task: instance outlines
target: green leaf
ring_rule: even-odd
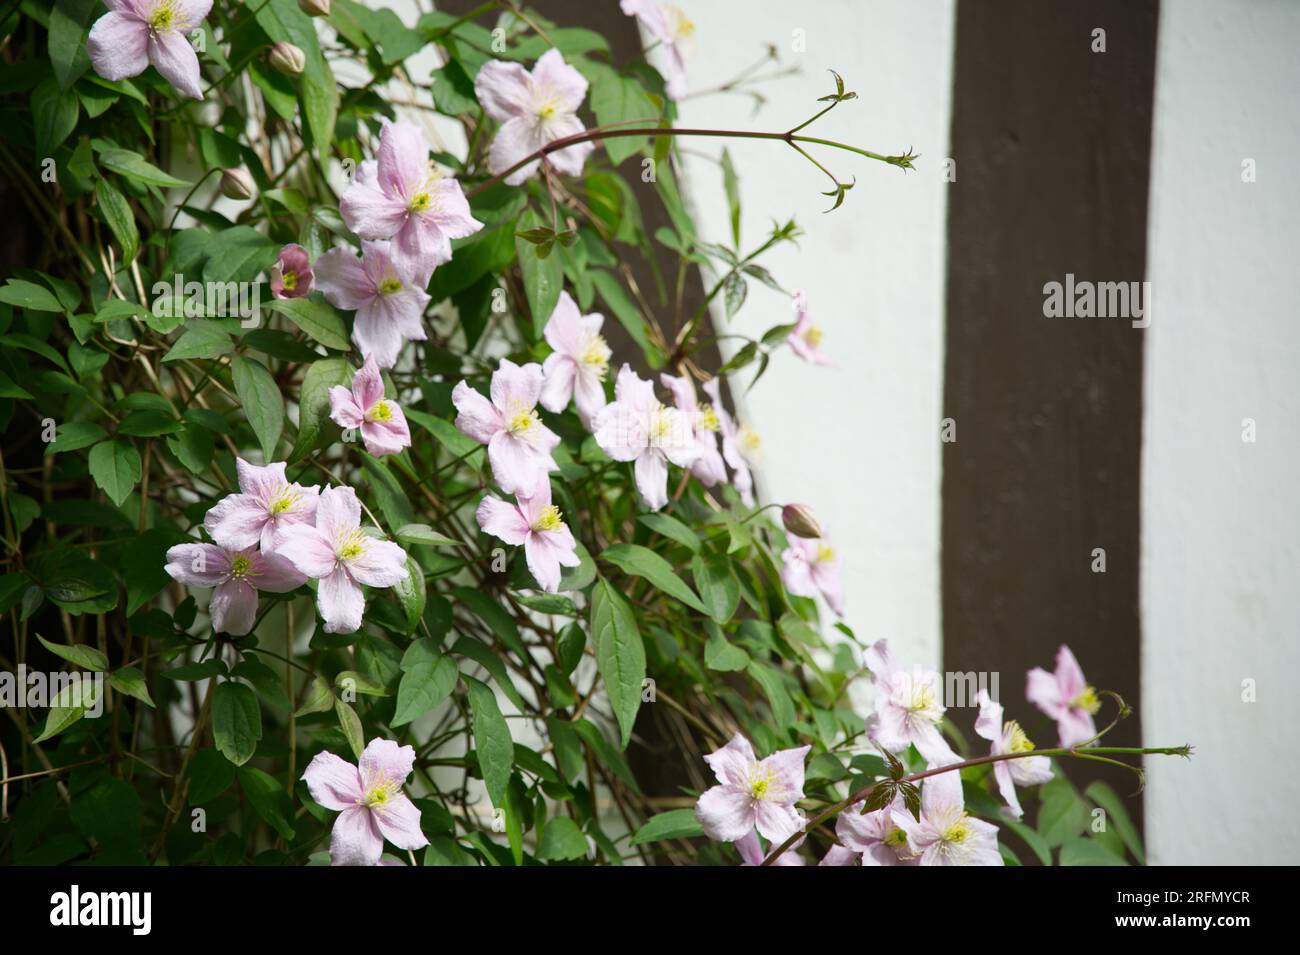
[[[737,248],[740,244],[740,234],[741,212],[739,186],[735,171],[728,150],[724,148],[721,155],[721,166],[723,174],[724,190],[728,204],[733,243]]]
[[[453,590],[453,596],[487,624],[490,630],[520,659],[527,659],[529,654],[513,618],[493,599],[477,589],[461,586]]]
[[[516,238],[516,249],[526,297],[533,320],[533,339],[539,338],[558,301],[563,284],[563,264],[558,256],[540,256],[538,246],[523,238]],[[530,208],[519,219],[518,231],[526,231],[540,227],[542,221],[535,211]]]
[[[744,649],[727,641],[723,632],[716,628],[705,647],[704,656],[705,665],[710,669],[726,672],[744,671],[749,662],[749,657]]]
[[[620,728],[622,748],[627,746],[641,702],[641,693],[646,671],[646,661],[644,645],[631,607],[621,592],[603,576],[596,582],[592,595],[591,628],[598,668],[604,682],[611,706]]]
[[[134,667],[124,667],[109,675],[109,684],[115,691],[142,701],[151,707],[155,706],[148,689],[145,677],[142,671]]]
[[[93,144],[98,155],[98,165],[140,183],[167,188],[193,185],[189,181],[176,178],[152,165],[136,152],[116,147],[101,140],[95,140]]]
[[[1051,850],[1039,833],[1022,822],[1005,818],[998,820],[1008,829],[1018,835],[1035,854],[1042,865],[1050,866],[1052,862]]]
[[[426,524],[415,523],[404,525],[396,531],[395,537],[403,543],[433,546],[457,546],[460,542],[434,531]]]
[[[141,479],[142,465],[140,456],[132,444],[121,438],[101,442],[93,447],[89,456],[89,470],[95,482],[117,506],[121,506]]]
[[[64,312],[64,308],[54,294],[44,287],[28,281],[16,279],[9,279],[7,284],[0,288],[0,302],[35,311],[56,312]]]
[[[1089,838],[1070,838],[1060,848],[1060,866],[1124,866],[1129,864],[1121,857],[1113,853],[1097,840]]]
[[[75,128],[80,110],[80,101],[73,90],[61,90],[56,79],[50,78],[37,86],[33,92],[30,100],[35,154],[38,160],[49,158]]]
[[[1059,847],[1067,840],[1078,835],[1086,828],[1089,818],[1089,807],[1079,796],[1069,782],[1061,776],[1043,785],[1040,791],[1042,801],[1037,820],[1038,830],[1047,844],[1052,847]]]
[[[690,588],[676,574],[666,560],[647,548],[632,544],[615,544],[602,551],[600,558],[618,567],[626,573],[646,579],[657,588],[699,612],[708,615],[711,611]]]
[[[95,683],[85,680],[78,680],[63,687],[55,697],[50,706],[44,727],[40,735],[35,738],[34,743],[42,742],[64,731],[80,720],[96,704],[97,694]]]
[[[574,64],[586,70],[591,84],[590,103],[599,125],[652,126],[657,125],[660,108],[648,95],[636,79],[619,75],[615,70],[603,64],[583,64]],[[608,138],[604,142],[611,163],[617,166],[625,159],[643,150],[647,143],[647,138],[638,136]]]
[[[692,566],[692,574],[703,602],[713,620],[722,625],[730,620],[739,606],[740,596],[739,582],[732,570],[731,563],[725,556],[715,554],[696,556]]]
[[[352,370],[345,359],[332,358],[315,361],[308,369],[304,377],[299,396],[299,430],[288,460],[294,462],[303,457],[316,446],[329,415],[330,408],[329,389],[336,385],[347,385]]]
[[[192,805],[200,805],[208,802],[225,792],[233,782],[236,774],[236,767],[215,749],[204,749],[197,753],[191,762],[186,774],[190,781],[187,796],[188,802]]]
[[[283,314],[309,336],[329,348],[339,351],[350,351],[351,345],[342,318],[332,305],[321,298],[274,299],[267,306],[273,310]]]
[[[546,822],[538,843],[537,858],[543,861],[563,861],[584,858],[587,852],[587,843],[586,838],[575,822],[567,816],[555,816]]]
[[[391,723],[394,727],[407,724],[418,718],[449,697],[455,686],[458,676],[458,668],[451,657],[442,653],[425,637],[412,642],[403,656],[401,666],[403,673],[398,689],[395,712]]]
[[[361,722],[354,709],[348,704],[337,698],[333,704],[340,727],[353,752],[355,758],[359,759],[365,748],[364,730]]]
[[[513,764],[514,745],[507,722],[501,712],[493,690],[487,685],[471,677],[462,675],[462,679],[467,687],[473,719],[473,734],[478,763],[490,798],[494,807],[504,809],[507,788]]]
[[[294,829],[291,821],[294,815],[292,803],[283,785],[262,770],[245,766],[238,770],[241,787],[257,815],[265,822],[270,825],[286,840],[293,840]]]
[[[102,180],[96,185],[95,192],[99,207],[104,214],[104,218],[122,250],[121,264],[129,264],[135,257],[139,249],[140,239],[139,234],[130,205],[122,194],[106,180]]]
[[[232,360],[233,382],[245,414],[259,441],[266,462],[274,460],[274,452],[282,432],[284,420],[284,401],[280,390],[267,368],[258,361],[236,355]]]
[[[318,674],[313,679],[302,703],[293,715],[297,717],[331,710],[334,705],[334,696],[332,688],[329,682]]]
[[[779,672],[770,666],[751,660],[748,666],[748,672],[764,691],[772,711],[773,720],[783,731],[787,731],[794,725],[796,717],[794,705]]]
[[[612,273],[599,268],[594,268],[589,271],[590,278],[597,292],[619,322],[641,349],[651,368],[661,368],[666,360],[659,349],[650,342],[645,319],[626,292],[619,278]]]
[[[653,816],[632,837],[630,845],[638,845],[663,840],[702,837],[705,832],[696,817],[693,809],[683,808],[667,811]]]
[[[49,54],[55,77],[61,89],[69,89],[74,81],[90,67],[90,61],[83,41],[91,15],[98,5],[94,0],[56,0],[49,14],[48,32],[49,36]]]
[[[689,527],[677,519],[662,513],[652,512],[639,515],[637,519],[640,523],[661,535],[685,546],[695,553],[700,551],[701,543],[697,534]]]
[[[1139,865],[1146,865],[1143,843],[1139,834],[1120,798],[1110,786],[1100,781],[1095,781],[1085,789],[1085,795],[1105,811],[1109,824],[1116,830],[1124,844]]]
[[[104,654],[99,650],[91,646],[79,644],[66,645],[54,644],[37,634],[38,641],[48,650],[55,655],[84,669],[96,672],[104,672],[108,670],[108,661]]]
[[[231,675],[247,680],[262,699],[278,709],[287,712],[293,708],[285,688],[282,675],[252,654],[246,654],[240,662],[231,670]]]
[[[407,561],[408,576],[393,586],[393,590],[405,614],[407,634],[413,633],[419,625],[426,602],[426,586],[423,569],[412,557],[408,556]]]
[[[228,681],[218,684],[213,692],[212,713],[213,732],[216,748],[232,763],[238,766],[242,765],[255,754],[258,742],[262,737],[261,711],[256,696],[248,686]]]
[[[393,476],[385,462],[368,454],[363,452],[361,456],[363,468],[369,481],[370,490],[377,501],[379,508],[390,527],[404,526],[412,522],[415,516],[409,497]]]
[[[245,224],[223,230],[211,239],[209,256],[203,268],[204,281],[215,283],[250,282],[261,272],[271,266],[274,262],[279,246],[254,228]]]

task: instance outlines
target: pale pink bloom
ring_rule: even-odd
[[[587,92],[588,83],[578,71],[567,64],[558,50],[551,49],[538,59],[531,73],[518,63],[493,60],[483,65],[475,79],[476,95],[487,115],[501,124],[489,149],[489,169],[494,174],[500,174],[551,142],[580,133],[585,129],[576,114]],[[580,176],[586,159],[595,148],[592,142],[581,142],[550,153],[545,157],[547,162],[563,175]],[[539,161],[532,161],[505,178],[506,184],[519,185],[537,172]]]
[[[283,594],[296,589],[307,580],[289,561],[278,555],[260,553],[254,548],[231,550],[211,544],[194,542],[176,545],[167,550],[165,570],[172,578],[189,587],[215,588],[208,609],[214,631],[242,637],[251,631],[257,616],[259,590]]]
[[[661,374],[661,382],[673,394],[675,406],[691,422],[697,450],[696,458],[690,466],[691,472],[704,484],[711,487],[726,479],[726,469],[719,449],[718,432],[721,428],[719,417],[711,404],[699,404],[693,382],[688,377],[665,374]]]
[[[980,711],[974,726],[975,732],[992,743],[991,755],[1033,752],[1034,746],[1017,721],[1003,721],[1003,706],[991,699],[986,689],[981,689],[978,696]],[[1027,756],[1019,758],[992,763],[995,778],[1000,793],[1007,803],[1009,816],[1018,820],[1024,815],[1015,790],[1016,785],[1026,786],[1042,784],[1051,780],[1053,776],[1050,758],[1042,756]]]
[[[691,421],[678,410],[665,407],[655,395],[653,383],[638,377],[625,363],[620,370],[615,385],[615,401],[603,408],[594,421],[594,438],[606,454],[618,461],[633,461],[636,484],[644,503],[652,510],[658,510],[667,504],[668,463],[688,468],[695,461],[698,450]]]
[[[270,287],[274,297],[284,299],[306,297],[314,288],[314,274],[307,251],[299,244],[288,244],[281,249],[276,264],[272,267],[270,275]]]
[[[800,290],[793,295],[793,304],[796,320],[787,340],[794,353],[804,360],[814,364],[825,366],[833,365],[831,359],[820,348],[823,333],[821,329],[813,323],[808,311],[806,291]]]
[[[948,765],[959,761],[937,726],[946,711],[941,701],[943,689],[941,678],[937,672],[916,666],[909,671],[897,666],[885,639],[881,639],[865,652],[865,661],[871,672],[875,692],[874,713],[866,722],[867,736],[890,753],[898,753],[914,745],[930,767]]]
[[[840,845],[833,844],[828,849],[825,855],[818,864],[819,867],[841,867],[854,865],[859,860],[859,853]]]
[[[412,772],[416,753],[412,746],[400,746],[394,741],[376,738],[367,745],[356,766],[331,753],[323,751],[315,756],[302,775],[315,802],[325,809],[340,811],[332,829],[330,851],[333,866],[361,865],[380,865],[385,838],[401,849],[411,851],[424,847],[428,842],[421,829],[420,812],[403,791],[405,780]]]
[[[778,751],[760,761],[756,757],[749,741],[738,732],[725,746],[705,758],[720,783],[700,795],[695,808],[695,814],[708,837],[717,841],[740,842],[755,830],[776,846],[803,828],[805,820],[794,804],[803,798],[804,760],[811,747],[806,746]]]
[[[905,809],[894,809],[893,823],[906,833],[909,851],[921,866],[1001,866],[1005,864],[997,847],[997,827],[965,813],[960,772],[950,771],[926,778],[922,783],[920,819],[915,818]]]
[[[534,497],[548,481],[548,472],[559,469],[551,454],[561,439],[540,421],[536,408],[543,386],[542,367],[534,362],[521,366],[503,358],[491,379],[490,401],[461,380],[453,390],[452,399],[458,413],[455,426],[466,435],[488,446],[488,454],[495,481],[505,492]]]
[[[407,555],[397,544],[368,535],[360,527],[361,507],[355,492],[351,487],[330,487],[321,492],[314,526],[296,524],[284,529],[277,540],[277,553],[285,557],[309,578],[318,579],[317,605],[328,633],[349,633],[357,631],[362,623],[365,601],[360,585],[382,588],[391,587],[408,578]]]
[[[720,394],[720,379],[714,378],[704,384],[703,389],[710,400],[719,424],[723,458],[732,471],[732,483],[744,503],[750,507],[754,502],[752,473],[750,467],[750,458],[757,458],[761,444],[756,433],[751,428],[738,426],[724,408]]]
[[[782,580],[788,592],[797,596],[812,597],[820,593],[834,612],[841,617],[844,612],[844,597],[841,576],[841,562],[837,553],[825,538],[811,539],[791,536],[789,540],[790,546],[782,552],[783,567],[781,573]]]
[[[906,811],[901,796],[896,796],[892,804],[882,809],[861,814],[859,803],[842,812],[837,819],[836,832],[840,842],[846,849],[859,857],[863,866],[896,866],[912,864],[906,833],[899,828],[893,818],[895,812]]]
[[[362,241],[362,258],[357,258],[350,250],[334,249],[321,256],[316,265],[317,285],[328,300],[340,308],[357,311],[351,337],[365,358],[373,357],[380,368],[392,368],[406,340],[423,341],[428,337],[421,317],[431,298],[407,271],[398,267],[390,258],[388,242]]]
[[[377,457],[397,453],[402,449],[411,445],[411,434],[403,411],[397,403],[384,398],[384,383],[375,359],[371,356],[354,375],[350,390],[343,386],[334,386],[330,388],[331,419],[345,429],[360,429],[367,452]]]
[[[1096,734],[1094,716],[1100,708],[1100,701],[1094,688],[1088,684],[1074,655],[1066,645],[1061,645],[1056,658],[1057,665],[1054,675],[1036,667],[1027,674],[1026,698],[1057,723],[1061,747],[1069,747],[1091,740]]]
[[[742,858],[742,867],[756,867],[761,866],[767,854],[763,849],[756,832],[752,831],[734,844]],[[797,867],[806,865],[805,861],[795,850],[793,845],[774,860],[772,866],[792,866]],[[775,849],[781,843],[775,843],[769,847],[769,852]]]
[[[452,259],[451,240],[468,237],[482,228],[482,223],[474,219],[458,181],[438,173],[429,163],[429,148],[420,129],[410,122],[385,122],[381,134],[376,163],[363,163],[354,181],[340,199],[340,213],[348,227],[363,239],[391,240],[391,258],[398,269],[420,287],[426,286],[434,269]]]
[[[636,17],[646,30],[665,52],[665,62],[661,69],[665,80],[665,89],[672,99],[679,100],[686,95],[686,57],[691,48],[696,26],[679,7],[673,4],[662,4],[657,0],[621,0],[620,7],[623,13]]]
[[[477,521],[482,530],[513,546],[523,545],[528,568],[541,588],[552,593],[558,590],[561,577],[561,567],[576,567],[581,563],[576,553],[576,543],[557,506],[553,505],[550,482],[544,480],[533,497],[519,496],[516,504],[511,504],[493,495],[486,495],[477,509]]]
[[[595,415],[607,404],[603,383],[606,376],[611,350],[600,333],[604,318],[600,313],[580,315],[577,305],[567,291],[562,291],[556,306],[544,329],[544,336],[554,351],[543,363],[544,386],[541,395],[541,404],[548,410],[559,414],[573,398],[584,426],[590,428]]]
[[[205,528],[216,543],[227,549],[239,550],[259,545],[266,554],[274,552],[278,530],[295,524],[314,524],[319,486],[305,486],[287,481],[285,462],[277,462],[261,467],[249,464],[241,458],[236,458],[236,467],[240,493],[228,495],[210,509],[205,518]]]
[[[210,11],[212,0],[104,0],[110,12],[98,20],[91,29],[87,43],[87,51],[96,73],[108,81],[117,81],[139,75],[151,64],[180,92],[195,99],[203,99],[198,58],[188,39],[188,34],[199,27]]]

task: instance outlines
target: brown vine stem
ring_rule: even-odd
[[[1190,757],[1192,749],[1189,744],[1177,747],[1091,747],[1084,749],[1077,747],[1044,749],[1025,752],[996,754],[966,760],[904,776],[895,781],[913,783],[946,772],[1008,760],[1033,756],[1053,756],[1095,759],[1097,754],[1134,755],[1147,755],[1154,754]],[[779,856],[830,818],[863,799],[882,781],[877,780],[852,793],[845,799],[831,805],[816,816],[805,826],[768,854],[761,865],[771,866]]]

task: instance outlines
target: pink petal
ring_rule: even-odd
[[[458,180],[448,177],[436,181],[430,190],[434,198],[433,210],[430,215],[443,235],[450,239],[462,239],[474,234],[483,229],[483,223],[473,217],[468,201]]]
[[[404,580],[409,576],[406,552],[398,545],[393,542],[367,538],[364,544],[361,554],[347,562],[347,570],[356,581],[365,585],[380,588],[391,587]]]
[[[375,185],[357,180],[340,197],[339,212],[349,229],[364,239],[380,240],[390,238],[401,228],[409,214],[406,203],[403,199],[387,194]]]
[[[577,371],[577,363],[567,354],[557,351],[546,358],[542,366],[544,381],[539,400],[542,406],[553,413],[562,412],[572,399]]]
[[[823,866],[851,866],[856,859],[857,853],[850,849],[843,846],[832,845],[818,865]]]
[[[220,546],[232,550],[240,550],[257,545],[270,516],[263,500],[246,493],[228,495],[211,508],[205,517],[204,524],[209,534]]]
[[[695,805],[695,815],[708,837],[716,841],[736,842],[745,837],[755,827],[755,810],[748,793],[736,787],[721,785],[705,791]]]
[[[360,428],[364,422],[364,412],[354,399],[352,392],[344,386],[337,385],[331,387],[329,391],[330,407],[330,419],[343,428]]]
[[[804,822],[802,815],[790,805],[769,800],[759,800],[754,809],[755,825],[759,833],[775,845],[782,843],[789,837],[802,829]]]
[[[549,461],[538,454],[533,448],[510,432],[503,430],[493,436],[488,444],[488,455],[495,481],[504,491],[525,496],[535,494],[540,484],[547,481]]]
[[[756,833],[751,831],[734,844],[742,858],[744,865],[756,867],[761,865],[765,857],[761,844]]]
[[[771,771],[780,784],[781,800],[788,802],[794,802],[803,798],[804,777],[805,773],[804,764],[811,746],[806,746],[777,751],[761,761],[760,766]]]
[[[554,103],[560,113],[575,113],[582,104],[588,89],[588,82],[577,69],[567,64],[559,50],[552,48],[542,55],[535,64],[532,73],[533,85]]]
[[[751,745],[745,737],[737,732],[728,743],[718,750],[704,756],[705,762],[710,766],[719,782],[725,785],[743,787],[748,783],[750,767],[757,761]]]
[[[480,503],[476,512],[476,518],[480,527],[484,532],[500,539],[509,545],[516,546],[523,544],[530,531],[529,524],[518,507],[509,503],[494,495],[488,494]]]
[[[452,401],[458,412],[455,422],[456,428],[469,437],[483,444],[488,444],[496,434],[505,428],[501,413],[491,402],[477,391],[469,386],[467,382],[461,381],[453,388]]]
[[[518,117],[507,120],[498,131],[489,148],[489,170],[495,175],[499,175],[523,160],[545,144],[538,139],[536,127],[526,118]],[[537,172],[540,162],[536,160],[520,168],[505,178],[506,184],[514,186],[520,185]]]
[[[524,542],[526,562],[530,572],[542,590],[552,593],[557,592],[561,577],[560,563],[557,552],[551,547],[542,533],[529,533]]]
[[[546,155],[546,161],[562,174],[576,177],[582,174],[586,160],[595,151],[595,143],[588,141],[574,144]],[[577,117],[571,116],[557,117],[547,122],[544,132],[543,140],[541,146],[582,133],[586,128]]]
[[[577,305],[567,291],[562,291],[544,329],[544,337],[554,350],[574,358],[579,358],[582,345],[582,332],[581,317]]]
[[[364,597],[360,588],[353,580],[346,568],[340,566],[330,574],[320,579],[317,596],[317,606],[324,623],[326,633],[353,633],[361,627],[364,611]]]
[[[360,527],[361,509],[355,490],[348,486],[326,488],[320,495],[317,504],[316,527],[328,540],[335,541]]]
[[[367,412],[379,401],[384,398],[384,383],[378,366],[372,359],[368,359],[360,370],[355,373],[352,383],[352,393],[358,405]]]
[[[499,122],[505,122],[513,117],[522,115],[528,107],[532,97],[532,81],[528,72],[521,64],[493,59],[481,67],[474,81],[476,97],[488,116]]]
[[[811,573],[814,582],[829,606],[839,617],[844,615],[844,597],[841,574],[838,562],[829,563],[819,562],[811,566]]]
[[[424,835],[420,827],[420,812],[405,795],[400,793],[390,797],[382,804],[372,808],[371,813],[373,819],[382,835],[390,842],[402,849],[415,850],[428,845],[428,840]]]
[[[364,269],[362,261],[349,251],[335,248],[318,258],[315,270],[318,288],[330,302],[340,308],[351,310],[358,309],[370,302],[378,295],[378,290]]]
[[[258,590],[280,593],[293,591],[304,584],[307,578],[291,561],[279,554],[254,554],[249,555],[252,561],[250,581]]]
[[[322,578],[334,572],[337,561],[332,541],[313,525],[296,524],[281,528],[276,537],[276,555],[287,560],[308,578]]]
[[[342,812],[335,821],[331,836],[330,853],[332,866],[377,866],[382,855],[383,839],[368,809],[362,806],[355,806]]]
[[[987,690],[981,689],[978,694],[979,712],[974,725],[975,732],[984,739],[992,741],[1001,740],[1003,725],[1003,708],[1000,704],[992,700]]]
[[[936,725],[925,720],[914,720],[911,740],[930,768],[948,765],[960,761],[960,757],[955,753]]]
[[[197,56],[185,35],[171,31],[151,34],[148,40],[148,58],[158,71],[179,91],[197,100],[203,100],[200,68]]]
[[[411,199],[411,191],[429,177],[428,158],[429,147],[420,129],[409,121],[387,122],[382,129],[377,157],[378,186],[387,196],[399,196],[407,200]]]
[[[933,816],[947,811],[964,809],[964,800],[961,784],[960,771],[949,771],[926,778],[922,784],[921,807],[923,816]]]
[[[207,588],[218,586],[230,573],[230,558],[222,548],[210,544],[197,542],[175,545],[167,550],[165,571],[174,579],[187,586]]]
[[[521,366],[503,358],[491,379],[490,392],[492,403],[504,413],[509,414],[517,410],[531,410],[537,405],[543,384],[543,376],[541,366],[536,363],[529,363]]]
[[[1023,810],[1017,795],[1010,767],[1006,762],[994,763],[993,767],[995,779],[999,792],[1008,806],[1007,811],[1011,818],[1018,820],[1023,817]]]
[[[358,766],[363,786],[367,790],[380,785],[390,784],[394,786],[402,786],[413,770],[416,753],[413,746],[407,745],[403,746],[392,740],[376,738],[368,743],[360,757]]]
[[[87,42],[87,50],[96,73],[106,80],[116,81],[140,75],[149,65],[148,51],[149,30],[147,25],[131,12],[109,12],[98,20],[91,29]]]
[[[427,215],[412,214],[393,236],[390,248],[393,264],[396,270],[416,287],[426,286],[434,270],[439,266],[451,260],[451,248],[449,238],[440,231],[434,221]]]
[[[637,487],[645,505],[651,510],[659,510],[668,503],[667,486],[668,471],[666,460],[661,452],[651,449],[640,454],[636,459],[634,466],[634,474]]]
[[[898,668],[886,639],[880,639],[864,653],[864,661],[877,683],[891,679]]]
[[[236,465],[238,482],[242,492],[269,502],[273,496],[286,485],[286,463],[276,462],[263,466],[256,466],[241,458],[236,458]]]
[[[1040,710],[1053,719],[1057,719],[1065,707],[1065,701],[1062,697],[1057,679],[1054,675],[1040,668],[1035,668],[1028,672],[1025,693],[1026,699],[1037,706]]]
[[[1066,644],[1059,648],[1056,660],[1056,678],[1060,688],[1062,698],[1067,701],[1072,700],[1084,691],[1087,686],[1087,681],[1074,655]]]
[[[1095,723],[1092,716],[1085,711],[1071,707],[1065,707],[1057,718],[1058,731],[1060,738],[1060,745],[1064,747],[1074,746],[1087,741],[1096,735]]]
[[[655,396],[653,382],[642,379],[625,363],[620,367],[615,384],[615,402],[630,408],[653,408],[659,404]]]
[[[209,607],[209,613],[214,631],[227,633],[233,636],[243,636],[250,632],[256,619],[258,600],[257,591],[249,583],[236,579],[228,579],[215,589]]]
[[[411,435],[403,410],[394,402],[388,401],[389,421],[366,421],[361,427],[362,436],[368,453],[377,457],[400,452],[404,448],[411,446]]]
[[[314,757],[301,777],[307,784],[312,799],[323,808],[337,811],[348,810],[364,797],[358,768],[330,752],[321,752]]]
[[[189,31],[193,30],[205,20],[212,7],[212,0],[173,0],[180,15],[181,21],[185,23]]]
[[[392,301],[397,295],[382,295],[375,298],[357,310],[351,337],[366,360],[373,359],[379,368],[392,368],[396,361],[406,340],[394,319],[394,306]]]

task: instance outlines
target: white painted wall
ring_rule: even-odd
[[[1299,126],[1295,120],[1295,96],[1300,87],[1300,5],[1289,2],[1163,0],[1161,7],[1148,253],[1156,309],[1146,344],[1142,591],[1144,731],[1149,746],[1192,741],[1197,754],[1190,762],[1150,759],[1146,806],[1150,862],[1159,864],[1300,863],[1300,774],[1293,753],[1300,710],[1294,679],[1300,671],[1300,509],[1295,502],[1300,470],[1300,302],[1294,257],[1300,248]],[[1257,162],[1258,181],[1242,183],[1242,159]],[[1242,442],[1243,418],[1257,422],[1258,441]],[[1242,702],[1244,680],[1257,681],[1257,703]]]
[[[809,366],[783,347],[754,391],[741,397],[743,415],[762,437],[766,453],[761,478],[766,500],[805,502],[817,511],[845,561],[846,620],[863,641],[888,636],[901,661],[940,664],[939,518],[941,397],[943,379],[946,191],[938,169],[949,142],[954,4],[949,0],[906,3],[852,0],[793,5],[786,0],[746,0],[743,17],[733,2],[682,3],[697,26],[697,55],[688,63],[689,90],[707,90],[729,80],[776,44],[783,62],[798,65],[801,73],[761,87],[768,102],[756,116],[745,97],[714,95],[688,98],[681,106],[681,125],[785,131],[822,108],[816,98],[834,90],[828,69],[837,70],[860,99],[842,104],[806,133],[893,154],[912,146],[922,155],[917,172],[909,173],[841,151],[819,147],[814,154],[844,181],[858,181],[841,208],[826,215],[828,179],[784,144],[733,140],[727,144],[739,176],[743,207],[742,249],[761,243],[773,222],[795,218],[807,233],[797,246],[784,246],[763,261],[788,290],[804,287],[836,368]],[[718,165],[703,158],[689,157],[687,184],[703,236],[729,242],[728,212]],[[752,282],[747,303],[730,328],[757,338],[772,325],[793,321],[787,298]],[[722,144],[696,139],[687,148],[719,156]],[[803,30],[807,52],[792,51],[795,30]],[[747,385],[752,369],[733,379]]]

